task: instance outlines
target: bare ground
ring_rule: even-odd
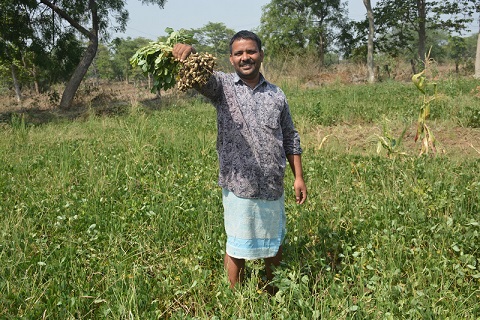
[[[75,119],[87,117],[93,114],[98,115],[108,115],[121,114],[127,111],[131,106],[140,104],[148,108],[159,108],[162,103],[158,96],[149,92],[145,87],[141,86],[128,85],[123,83],[105,84],[95,85],[87,83],[80,87],[74,100],[72,108],[68,110],[62,110],[57,107],[60,101],[60,93],[62,89],[54,90],[40,95],[30,92],[26,92],[21,103],[17,102],[13,94],[0,96],[0,123],[10,121],[12,114],[23,114],[28,122],[34,124],[41,124],[49,122],[56,119]]]
[[[366,154],[371,154],[376,152],[377,148],[378,137],[383,135],[382,128],[374,125],[354,125],[343,124],[329,127],[319,126],[308,132],[304,132],[303,135],[305,142],[308,146],[318,150],[322,149],[329,150],[343,151],[347,153]],[[451,157],[467,157],[480,159],[480,129],[476,128],[452,127],[434,123],[429,126],[435,138],[436,154]],[[406,131],[401,143],[397,148],[397,152],[409,155],[416,155],[420,154],[422,145],[419,139],[416,143],[414,140],[416,133],[416,124],[412,124]],[[401,134],[402,129],[392,129],[392,137],[398,138]],[[432,149],[428,149],[430,154],[434,154]],[[386,154],[386,150],[382,149],[382,154]]]

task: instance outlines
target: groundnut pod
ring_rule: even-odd
[[[215,58],[213,55],[206,53],[201,54],[195,53],[189,56],[183,63],[178,73],[178,90],[185,91],[197,85],[205,85],[208,81],[213,71],[215,64]]]

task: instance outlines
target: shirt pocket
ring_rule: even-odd
[[[269,109],[264,112],[261,113],[261,117],[260,118],[262,125],[272,129],[278,129],[280,126],[280,119],[281,111],[273,108],[274,109]]]

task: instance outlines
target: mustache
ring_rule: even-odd
[[[254,61],[250,59],[245,61],[244,61],[239,64],[241,66],[249,65],[253,65],[254,63]]]

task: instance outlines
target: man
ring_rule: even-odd
[[[260,71],[264,55],[260,40],[256,34],[248,31],[240,31],[231,38],[230,45],[230,61],[236,73],[214,72],[207,84],[196,89],[213,103],[217,111],[217,150],[220,168],[218,181],[223,193],[224,218],[227,237],[226,253],[224,263],[232,289],[244,277],[245,259],[264,259],[267,279],[272,281],[273,275],[272,266],[278,266],[282,258],[282,244],[285,234],[284,177],[287,159],[295,177],[294,187],[297,204],[303,204],[307,196],[307,191],[303,176],[300,141],[298,133],[294,127],[285,95],[280,88],[266,81]],[[173,47],[173,56],[182,61],[196,50],[190,45],[178,44]]]

